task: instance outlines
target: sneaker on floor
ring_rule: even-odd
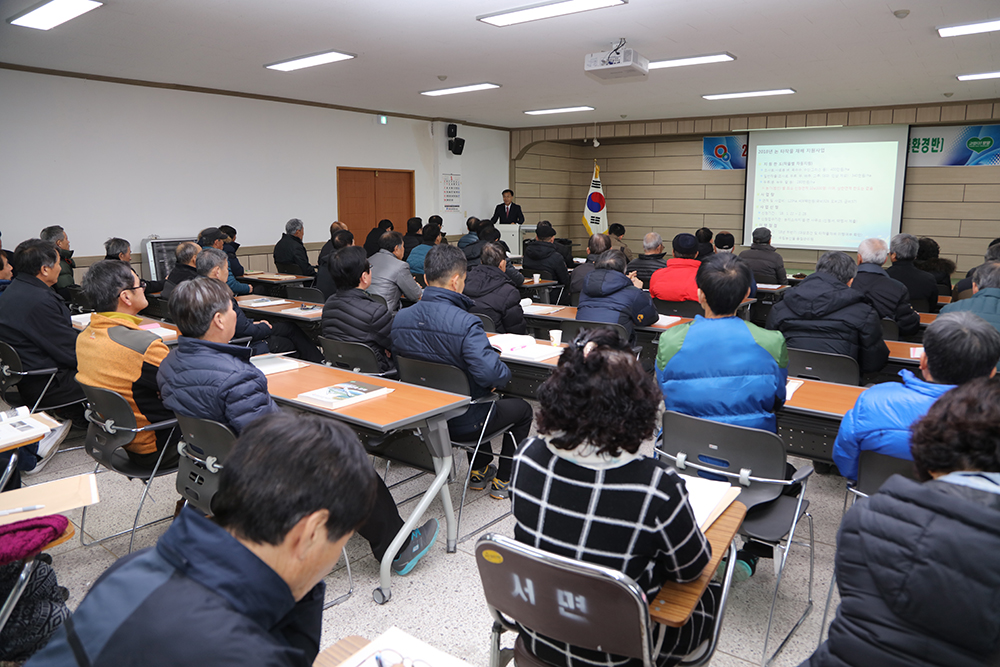
[[[756,568],[758,557],[740,549],[737,553],[737,561],[735,565],[732,579],[732,583],[739,583],[747,580],[754,575]],[[727,565],[725,557],[718,566],[712,581],[719,582],[724,581],[726,565]]]
[[[430,519],[422,526],[413,531],[408,546],[392,562],[392,569],[396,574],[404,576],[411,572],[421,558],[425,555],[436,540],[439,530],[439,522],[435,519]]]
[[[72,421],[66,421],[50,431],[38,444],[38,448],[37,455],[39,459],[32,470],[22,471],[23,475],[30,476],[39,473],[57,452],[60,445],[66,437],[72,426]]]
[[[497,472],[497,466],[494,464],[489,464],[486,468],[477,470],[472,470],[468,486],[469,490],[478,491],[484,490],[490,483],[494,479]]]
[[[502,500],[509,498],[509,481],[503,481],[498,478],[494,478],[491,484],[490,494],[491,498]]]

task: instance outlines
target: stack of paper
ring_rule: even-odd
[[[19,443],[36,441],[51,431],[50,424],[44,415],[31,415],[28,406],[21,406],[0,414],[0,448]]]
[[[286,353],[279,354],[265,354],[251,357],[250,362],[265,375],[270,375],[276,373],[292,370],[296,370],[304,365],[294,359],[290,359],[284,356]]]
[[[506,359],[526,361],[540,361],[558,356],[563,352],[562,348],[541,344],[531,336],[511,334],[498,334],[490,337],[490,344],[501,353],[501,358]]]
[[[915,359],[919,359],[923,357],[924,353],[924,348],[921,346],[915,346],[910,349],[910,358]]]
[[[701,477],[685,475],[681,475],[689,495],[688,500],[691,506],[698,524],[703,532],[714,522],[737,497],[741,489],[732,485],[728,482],[706,479]]]
[[[90,323],[91,317],[91,313],[84,313],[82,314],[72,315],[71,318],[73,325],[79,328],[83,328],[87,327]]]
[[[545,315],[555,313],[563,308],[559,306],[543,305],[534,304],[523,308],[524,313],[528,315]]]
[[[322,308],[316,304],[311,306],[307,305],[308,306],[302,306],[283,309],[279,312],[290,315],[296,315],[310,317],[321,317],[322,313]]]
[[[778,290],[783,286],[776,284],[766,284],[758,283],[757,285],[758,289],[771,290]]]
[[[671,316],[660,314],[657,321],[657,325],[668,325],[673,324],[680,321],[683,318],[676,316]]]
[[[804,383],[804,381],[799,379],[788,379],[786,386],[786,402],[791,401],[792,398],[796,390],[801,387]]]
[[[160,326],[158,323],[152,323],[148,324],[142,325],[139,328],[150,332],[158,336],[163,340],[172,340],[177,338],[178,332],[172,329]]]
[[[290,301],[277,298],[264,297],[260,298],[241,301],[239,305],[254,308],[261,308],[263,307],[281,305],[291,303]]]

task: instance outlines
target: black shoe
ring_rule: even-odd
[[[773,559],[773,546],[752,540],[746,542],[743,547],[738,553],[758,558],[762,558]]]

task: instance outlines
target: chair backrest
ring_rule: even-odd
[[[582,292],[570,292],[570,305],[574,307],[579,306],[580,301]]]
[[[376,301],[381,303],[383,305],[388,309],[388,305],[386,299],[382,295],[368,291],[366,291],[366,294]]]
[[[925,299],[912,299],[910,302],[911,306],[915,311],[920,312],[927,313],[931,312],[929,301]]]
[[[844,355],[792,348],[788,348],[789,363],[788,368],[788,376],[856,386],[859,384],[860,374],[858,363],[854,358]]]
[[[681,414],[673,411],[666,411],[663,416],[663,440],[659,450],[673,461],[681,474],[727,480],[740,487],[739,501],[749,509],[777,498],[785,487],[779,485],[757,482],[746,478],[751,477],[784,480],[786,472],[786,450],[782,439],[773,432],[717,422]],[[708,475],[695,470],[683,468],[687,463],[710,468]],[[742,475],[746,480],[745,484],[738,478]],[[721,473],[714,477],[712,473]]]
[[[70,285],[64,288],[64,292],[68,298],[72,309],[79,312],[93,312],[94,308],[84,292],[81,286],[77,285]]]
[[[298,275],[300,270],[299,266],[297,264],[277,263],[276,261],[275,265],[277,272],[285,274]]]
[[[568,342],[573,340],[581,330],[585,329],[604,328],[610,328],[616,331],[622,341],[628,341],[629,337],[627,331],[621,324],[615,323],[607,323],[582,320],[562,320],[559,322],[563,335],[563,341]]]
[[[486,600],[492,614],[501,614],[538,633],[574,646],[643,660],[644,665],[653,665],[648,604],[643,592],[633,580],[622,573],[603,566],[578,561],[545,552],[500,535],[486,534],[476,542],[476,559]]]
[[[969,289],[963,290],[955,294],[952,299],[952,302],[970,298],[973,296],[973,289]]]
[[[325,360],[335,367],[362,373],[377,374],[381,372],[375,352],[370,348],[362,343],[342,341],[320,336],[319,340]]]
[[[15,349],[7,343],[0,341],[0,394],[5,395],[7,391],[15,385],[22,379],[23,367],[19,356]]]
[[[867,496],[874,494],[890,476],[898,474],[911,479],[916,479],[913,461],[894,457],[873,451],[867,450],[860,453],[858,465],[858,478],[855,490]]]
[[[949,285],[939,284],[937,285],[938,291],[938,296],[948,296],[952,294],[952,285],[948,284]]]
[[[415,281],[423,288],[427,287],[425,278],[423,274],[411,274]]]
[[[898,325],[894,320],[887,318],[882,318],[881,321],[883,338],[884,340],[899,341],[899,330]]]
[[[137,429],[137,424],[134,413],[127,402],[120,394],[108,389],[86,385],[78,382],[86,398],[86,418],[89,423],[85,444],[85,449],[89,455],[101,464],[113,470],[118,470],[123,462],[123,457],[127,461],[124,454],[116,452],[134,440],[135,434],[131,429]]]
[[[689,317],[693,317],[696,315],[704,315],[704,310],[698,301],[666,301],[654,298],[653,303],[658,313],[672,316]]]
[[[448,392],[470,396],[471,392],[467,376],[461,369],[451,365],[408,358],[397,355],[396,359],[399,367],[399,377],[402,382],[413,384]]]
[[[477,316],[482,322],[483,327],[486,333],[496,333],[496,326],[493,320],[487,315],[480,313],[471,313]]]
[[[212,500],[218,490],[220,473],[236,439],[234,433],[225,425],[214,421],[183,416],[178,414],[177,418],[182,434],[182,439],[179,445],[180,456],[176,481],[176,487],[181,496],[206,515],[212,515]]]
[[[326,301],[322,292],[319,288],[288,285],[285,288],[287,298],[310,303],[322,304]]]

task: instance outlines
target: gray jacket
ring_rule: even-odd
[[[422,288],[415,281],[406,262],[398,259],[390,252],[385,249],[381,249],[368,259],[371,266],[372,283],[367,292],[381,296],[385,299],[391,313],[397,311],[400,306],[400,295],[402,294],[412,301],[420,300],[422,293]]]

